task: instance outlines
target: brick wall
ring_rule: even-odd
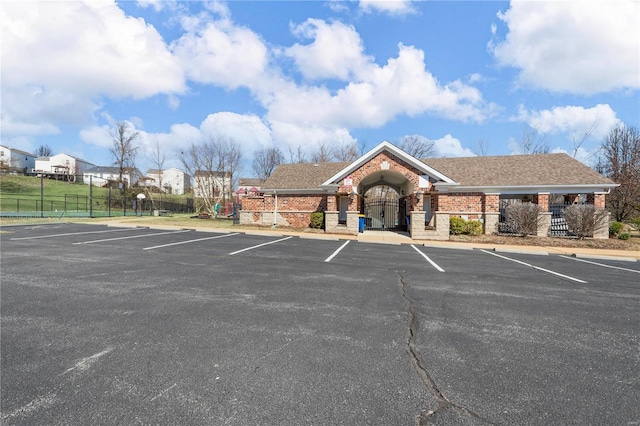
[[[285,194],[277,196],[277,215],[274,222],[280,225],[301,228],[309,227],[310,222],[310,213],[317,211],[325,211],[327,208],[327,195],[318,194],[300,195]],[[275,196],[266,195],[258,197],[244,197],[242,201],[242,210],[240,216],[241,224],[273,225],[274,220],[273,215],[275,208]]]
[[[389,164],[389,170],[400,174],[404,176],[412,182],[415,191],[417,191],[419,184],[419,179],[420,171],[393,154],[386,152],[381,152],[369,161],[356,170],[350,175],[353,179],[353,185],[357,187],[363,179],[372,173],[382,171],[381,164],[386,160]]]
[[[484,195],[481,193],[442,193],[438,195],[438,211],[445,212],[458,212],[467,213],[465,212],[473,213],[482,212],[484,204]]]

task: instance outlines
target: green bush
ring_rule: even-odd
[[[482,231],[483,227],[481,222],[476,220],[472,221],[467,222],[467,233],[472,236],[476,236],[482,234]]]
[[[631,236],[630,233],[626,232],[628,233],[623,233],[619,234],[617,238],[621,240],[629,240]]]
[[[610,224],[609,228],[609,232],[610,236],[615,237],[619,235],[622,230],[624,226],[624,224],[620,222],[615,221]]]
[[[323,229],[324,227],[324,212],[312,212],[310,216],[310,227],[316,229]]]
[[[467,229],[467,225],[466,221],[462,218],[458,217],[450,217],[450,233],[454,235],[459,235],[465,233]]]

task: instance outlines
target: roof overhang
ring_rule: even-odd
[[[276,188],[267,188],[259,190],[265,194],[277,194],[281,195],[286,194],[324,194],[328,191],[323,188],[284,188],[280,189]]]
[[[388,151],[425,174],[431,176],[436,179],[452,185],[456,184],[454,180],[437,171],[421,161],[405,152],[387,141],[383,141],[375,147],[337,173],[319,186],[322,188],[328,188],[334,185],[365,164],[383,151]]]
[[[517,186],[471,186],[449,185],[443,182],[437,182],[434,185],[440,193],[475,192],[488,193],[511,194],[528,194],[547,193],[560,194],[608,192],[620,184],[591,184],[569,185],[539,185]]]

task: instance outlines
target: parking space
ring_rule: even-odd
[[[638,263],[526,254],[312,239],[286,236],[138,228],[130,229],[71,224],[6,228],[1,238],[2,385],[2,424],[116,424],[136,418],[145,423],[170,424],[309,424],[428,424],[542,424],[557,423],[627,424],[640,418],[637,349],[640,339],[640,270]]]

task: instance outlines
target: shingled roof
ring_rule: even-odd
[[[302,189],[317,190],[324,181],[350,164],[349,162],[327,162],[325,163],[309,163],[283,164],[279,165],[273,173],[267,180],[261,188],[265,191],[283,189],[293,190]]]
[[[458,187],[501,187],[586,186],[602,185],[608,187],[615,186],[614,182],[564,153],[551,154],[441,158],[428,158],[420,161],[456,182]],[[281,164],[261,188],[265,191],[282,190],[319,190],[321,184],[351,164],[347,162]]]
[[[581,185],[609,185],[615,183],[580,162],[563,153],[552,154],[465,157],[453,158],[430,158],[421,160],[428,165],[454,180],[462,186],[496,186],[500,187],[513,186]]]

